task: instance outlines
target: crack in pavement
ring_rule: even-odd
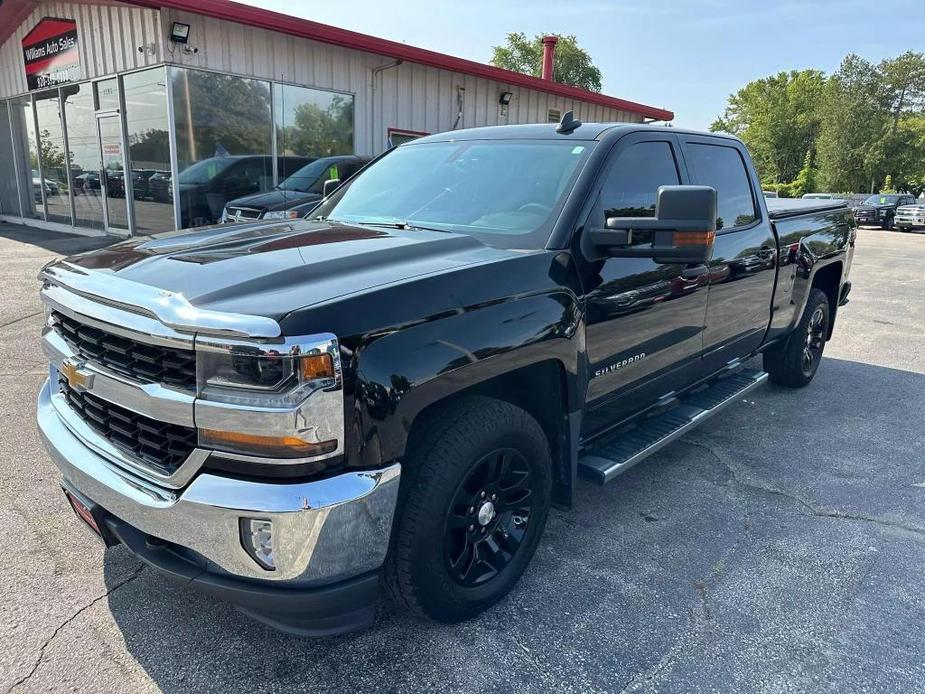
[[[754,490],[781,497],[797,503],[811,516],[870,523],[899,530],[910,533],[920,538],[925,538],[925,529],[917,526],[865,514],[853,513],[820,507],[794,493],[750,481],[743,480],[738,471],[716,450],[711,445],[701,441],[695,441],[683,439],[679,443],[704,450],[713,457],[728,471],[731,481],[741,487]]]
[[[19,322],[41,315],[43,312],[43,310],[39,310],[39,311],[7,321],[7,322],[0,324],[0,329],[2,329]]]
[[[90,602],[79,609],[58,626],[49,637],[44,641],[39,650],[38,657],[28,673],[16,681],[6,690],[6,694],[10,694],[15,689],[29,680],[35,673],[44,660],[46,649],[57,636],[59,632],[83,613],[87,610],[91,608],[100,601],[106,598],[122,587],[136,579],[141,573],[145,567],[144,563],[139,565],[131,575],[108,590],[102,595],[95,598]]]

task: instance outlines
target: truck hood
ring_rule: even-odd
[[[140,238],[67,259],[72,264],[179,294],[199,308],[264,316],[278,320],[295,310],[384,286],[463,267],[523,255],[522,251],[498,249],[485,245],[473,237],[457,233],[405,230],[301,220],[293,222],[226,225],[208,227],[192,232],[175,232],[155,237]]]

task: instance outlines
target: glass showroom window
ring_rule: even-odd
[[[17,181],[14,174],[13,163],[14,159],[12,135],[10,124],[9,104],[5,101],[0,101],[0,162],[7,162],[5,175],[0,176],[0,214],[17,217],[21,215],[18,193]]]
[[[37,173],[38,167],[38,149],[34,116],[30,97],[21,97],[10,101],[10,113],[12,126],[15,172],[17,176],[21,209],[23,218],[42,219],[44,214],[42,187]]]
[[[104,230],[103,203],[100,176],[101,166],[92,84],[83,83],[75,85],[68,85],[62,88],[64,107],[69,160],[71,169],[71,181],[75,213],[75,226]]]
[[[281,182],[297,170],[308,160],[337,155],[354,153],[354,97],[350,95],[288,85],[274,85],[274,110],[279,176]]]
[[[171,69],[171,85],[174,105],[180,197],[178,201],[182,228],[218,222],[226,203],[241,197],[271,189],[274,183],[273,167],[270,83],[264,81],[186,69]]]
[[[147,233],[171,230],[175,228],[172,196],[168,115],[167,108],[166,74],[163,67],[145,71],[127,74],[123,77],[128,149],[134,201],[136,233]]]
[[[44,178],[45,196],[45,221],[71,224],[70,191],[67,156],[64,145],[64,130],[62,125],[59,92],[55,89],[50,91],[36,94],[34,98],[38,132],[38,142],[41,165],[41,174]],[[39,170],[34,170],[33,177],[39,177]]]

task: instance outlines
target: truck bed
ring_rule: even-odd
[[[771,220],[799,216],[810,213],[816,213],[847,208],[847,201],[842,199],[802,199],[770,198],[765,200]]]

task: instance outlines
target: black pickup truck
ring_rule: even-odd
[[[323,201],[310,220],[251,223],[140,238],[50,264],[40,273],[47,318],[42,345],[52,365],[38,402],[38,423],[72,509],[107,545],[122,544],[148,564],[185,584],[227,599],[247,614],[283,630],[315,636],[362,628],[373,618],[379,586],[411,612],[444,622],[464,620],[488,608],[510,591],[533,557],[551,507],[569,508],[578,478],[604,484],[767,380],[782,386],[801,387],[811,382],[847,294],[856,229],[843,201],[766,201],[744,145],[736,138],[642,125],[580,123],[567,115],[562,123],[463,130],[419,139],[385,154]]]

